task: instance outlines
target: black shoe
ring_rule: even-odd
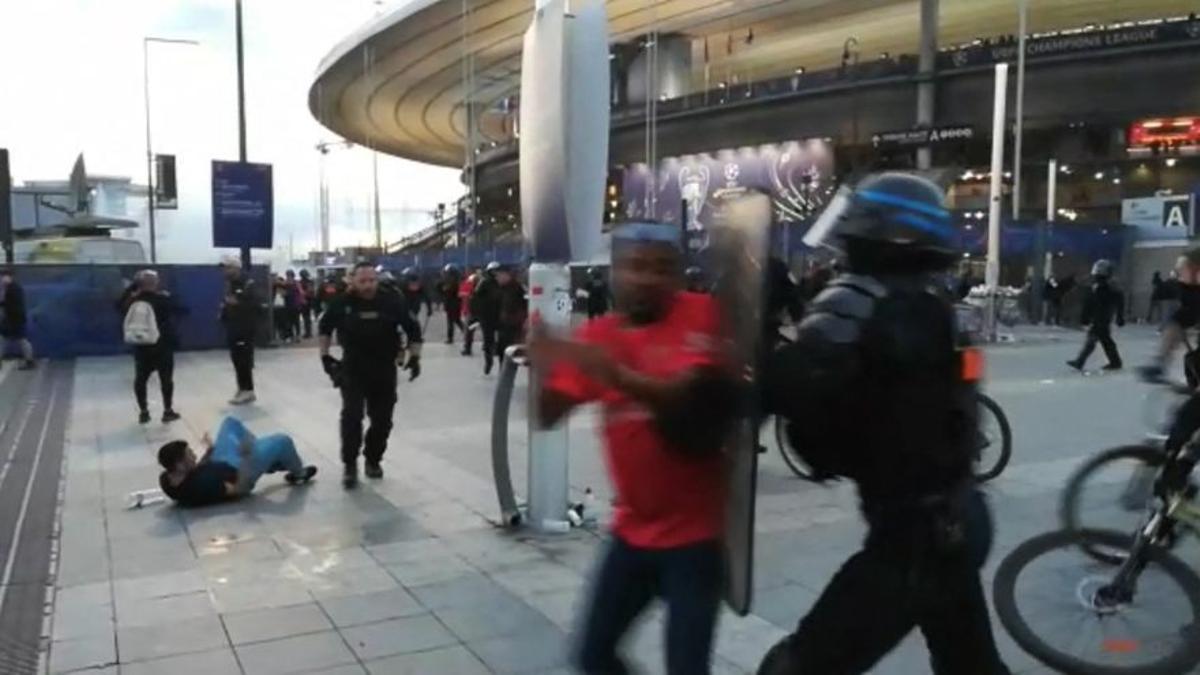
[[[449,345],[454,343],[454,340],[450,338],[448,338],[445,340],[445,344]]]
[[[302,473],[297,475],[289,474],[285,475],[285,481],[291,485],[296,485],[308,483],[317,473],[317,467],[309,465],[305,467]]]
[[[345,464],[342,481],[343,488],[348,489],[354,489],[358,484],[358,475],[357,464]]]
[[[1118,371],[1123,368],[1123,364],[1119,363],[1114,364],[1110,363],[1102,367],[1102,370],[1107,371]]]
[[[366,462],[364,468],[366,477],[373,479],[382,479],[384,474],[381,465],[377,462]]]
[[[138,420],[139,424],[148,424],[151,420],[151,415],[148,411],[142,410],[139,414]]]
[[[1067,361],[1066,364],[1074,370],[1082,372],[1083,370],[1083,363],[1076,361]]]
[[[484,371],[484,375],[490,375],[493,367],[493,363],[491,359],[489,359],[485,362]]]
[[[465,349],[461,351],[460,350],[460,355],[469,357],[472,356],[472,351],[469,349]]]
[[[169,410],[164,411],[162,418],[162,422],[165,424],[173,422],[182,418],[178,413],[173,410]]]

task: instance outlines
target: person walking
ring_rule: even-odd
[[[823,480],[841,476],[855,481],[868,530],[861,549],[844,563],[793,632],[770,649],[759,666],[758,675],[853,675],[868,672],[915,628],[920,628],[931,655],[930,672],[940,675],[1008,675],[997,650],[980,573],[992,541],[989,509],[971,474],[977,433],[977,392],[959,354],[954,307],[931,289],[930,279],[958,259],[951,213],[944,208],[944,190],[926,179],[902,173],[886,173],[865,177],[846,199],[832,227],[821,244],[845,251],[850,273],[835,278],[811,304],[793,343],[774,351],[762,372],[764,411],[787,419],[788,441]]]
[[[501,266],[496,273],[499,312],[497,316],[495,346],[496,359],[502,363],[508,347],[523,341],[525,322],[528,317],[528,302],[526,287],[516,279],[512,269],[507,266]]]
[[[480,277],[480,271],[474,267],[459,284],[458,295],[463,314],[462,320],[464,325],[463,349],[460,353],[464,356],[471,356],[474,342],[474,336],[478,321],[471,307],[473,294]]]
[[[408,309],[402,294],[380,291],[377,271],[370,263],[360,263],[353,268],[350,289],[330,302],[319,323],[319,351],[323,369],[342,394],[342,407],[340,419],[341,453],[343,464],[343,488],[352,489],[358,485],[358,456],[363,454],[365,474],[368,478],[379,479],[383,477],[382,461],[392,426],[393,411],[397,400],[397,365],[410,372],[409,382],[421,374],[420,356],[423,339],[420,326]],[[337,359],[330,354],[335,332],[342,347],[342,359]],[[370,427],[363,438],[363,413],[370,419]]]
[[[1084,344],[1077,358],[1066,363],[1072,368],[1081,372],[1098,342],[1102,347],[1109,362],[1102,368],[1107,371],[1120,370],[1123,366],[1121,357],[1111,333],[1111,326],[1115,319],[1116,325],[1120,327],[1125,325],[1123,293],[1112,285],[1111,278],[1113,267],[1111,261],[1100,259],[1092,267],[1093,287],[1084,302],[1081,324],[1088,328]]]
[[[236,375],[237,391],[229,402],[234,405],[242,405],[254,402],[256,398],[253,378],[255,343],[259,321],[263,311],[255,283],[242,269],[240,259],[231,255],[221,262],[225,280],[225,293],[220,315],[225,330],[227,345]]]
[[[490,374],[496,357],[496,344],[498,325],[500,317],[500,297],[499,286],[496,278],[501,267],[500,262],[492,261],[486,266],[482,277],[475,287],[471,298],[471,315],[478,324],[482,335],[482,346],[484,353],[484,375]]]
[[[319,311],[317,304],[316,288],[308,270],[302,269],[299,273],[299,283],[300,307],[299,311],[303,326],[303,338],[308,339],[312,338],[313,319],[314,311]]]
[[[289,332],[292,342],[298,342],[301,338],[301,313],[303,302],[303,294],[294,270],[288,269],[285,275],[285,307],[286,307]]]
[[[615,312],[581,325],[570,339],[551,335],[535,318],[527,350],[541,384],[535,412],[539,427],[553,427],[576,407],[594,401],[603,406],[603,446],[616,496],[610,539],[596,566],[573,660],[577,670],[588,675],[607,675],[630,672],[616,649],[625,633],[657,596],[666,605],[665,660],[668,675],[704,675],[711,672],[711,656],[723,580],[723,536],[727,481],[723,442],[736,420],[737,380],[721,351],[720,319],[712,296],[682,292],[682,235],[676,225],[638,222],[619,225],[612,231],[613,279],[618,304]]]
[[[444,267],[442,278],[438,285],[438,294],[441,300],[447,323],[447,331],[446,344],[454,344],[456,327],[465,333],[465,327],[462,320],[462,311],[463,303],[460,296],[461,274],[457,266],[453,264],[448,264]]]
[[[1057,278],[1050,274],[1045,281],[1043,286],[1044,322],[1047,325],[1060,325],[1062,308],[1063,294],[1064,290]]]
[[[185,309],[179,306],[168,292],[160,288],[160,276],[152,269],[139,272],[117,302],[117,309],[123,318],[124,342],[132,346],[135,366],[134,391],[139,411],[138,424],[148,424],[151,419],[148,402],[147,385],[151,374],[158,373],[163,405],[162,423],[168,424],[181,418],[173,407],[175,352],[180,345],[174,317],[187,313]]]
[[[1163,303],[1166,299],[1166,288],[1165,283],[1159,271],[1155,271],[1152,276],[1151,283],[1151,290],[1146,318],[1146,323],[1162,322],[1163,318]]]
[[[607,314],[611,307],[612,294],[608,284],[604,277],[604,271],[594,267],[588,269],[588,277],[585,287],[587,293],[586,300],[587,315],[590,320]]]
[[[23,370],[33,369],[35,365],[33,346],[27,335],[27,307],[24,289],[16,279],[12,269],[0,269],[0,323],[0,360],[14,342],[20,351],[22,362],[19,368]]]

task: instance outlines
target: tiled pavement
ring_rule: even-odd
[[[184,421],[170,427],[133,424],[132,364],[124,358],[84,359],[76,365],[75,397],[67,439],[60,558],[46,663],[50,672],[203,674],[368,673],[562,673],[583,588],[602,537],[584,530],[545,539],[494,527],[497,508],[489,479],[487,442],[492,382],[478,375],[479,362],[460,358],[447,347],[429,345],[424,376],[414,384],[402,384],[386,478],[353,492],[343,492],[337,481],[337,396],[324,379],[311,348],[261,352],[257,373],[260,403],[235,411],[256,432],[284,430],[294,435],[302,455],[322,470],[314,485],[291,489],[272,476],[264,477],[254,497],[238,503],[189,511],[163,505],[127,511],[126,493],[156,486],[155,449],[173,436],[195,439],[226,413],[232,375],[224,354],[180,354],[176,386]],[[788,477],[779,459],[769,454],[762,469],[754,614],[721,616],[714,673],[751,673],[766,649],[794,624],[861,536],[852,492],[845,486],[826,488],[803,485]],[[1023,444],[1009,472],[992,489],[999,525],[997,553],[1052,525],[1051,510],[1062,479],[1084,453],[1049,442],[1046,456]],[[577,494],[592,486],[604,504],[609,492],[596,451],[594,421],[586,411],[572,425],[572,483]],[[661,672],[662,611],[655,608],[628,639],[627,650],[648,673]],[[928,673],[927,655],[915,634],[875,669],[875,673]],[[516,404],[511,438],[517,482],[523,483],[524,413]],[[1005,656],[1018,673],[1045,673],[997,628]],[[1029,386],[1023,377],[996,387],[1003,404]]]

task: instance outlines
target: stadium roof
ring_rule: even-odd
[[[521,38],[530,22],[535,0],[465,0],[470,8],[468,21],[463,20],[464,0],[409,0],[348,36],[321,62],[309,95],[309,108],[322,124],[345,138],[396,156],[447,166],[464,165],[464,53],[472,57],[475,74],[471,97],[476,111],[493,110],[519,90]],[[919,0],[607,0],[612,42],[628,42],[652,30],[686,35],[692,41],[694,90],[702,88],[706,69],[711,82],[756,80],[785,75],[799,68],[818,69],[838,65],[847,36],[857,38],[862,61],[888,54],[916,53],[919,30]],[[1185,15],[1196,8],[1193,0],[1031,0],[1030,31],[1037,32],[1130,20]],[[939,46],[1017,32],[1016,0],[941,0]],[[505,140],[500,129],[482,113],[479,140]]]

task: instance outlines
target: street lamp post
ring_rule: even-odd
[[[154,175],[154,158],[152,149],[151,112],[149,78],[149,46],[151,42],[171,44],[199,45],[198,41],[185,39],[176,39],[147,36],[143,38],[144,94],[146,147],[148,223],[149,229],[150,257],[152,263],[157,263],[156,240],[155,194]]]
[[[239,161],[243,163],[247,161],[246,122],[245,109],[244,82],[244,63],[242,5],[241,0],[235,0],[235,19],[237,74],[237,98],[239,149]],[[240,251],[242,269],[249,272],[252,263],[250,250],[249,246],[243,246]]]
[[[841,62],[842,75],[846,75],[847,66],[853,66],[850,75],[852,79],[856,79],[859,60],[859,43],[856,37],[852,36],[844,40]],[[856,147],[858,142],[858,87],[854,86],[851,93],[852,99],[852,118],[851,143]]]

